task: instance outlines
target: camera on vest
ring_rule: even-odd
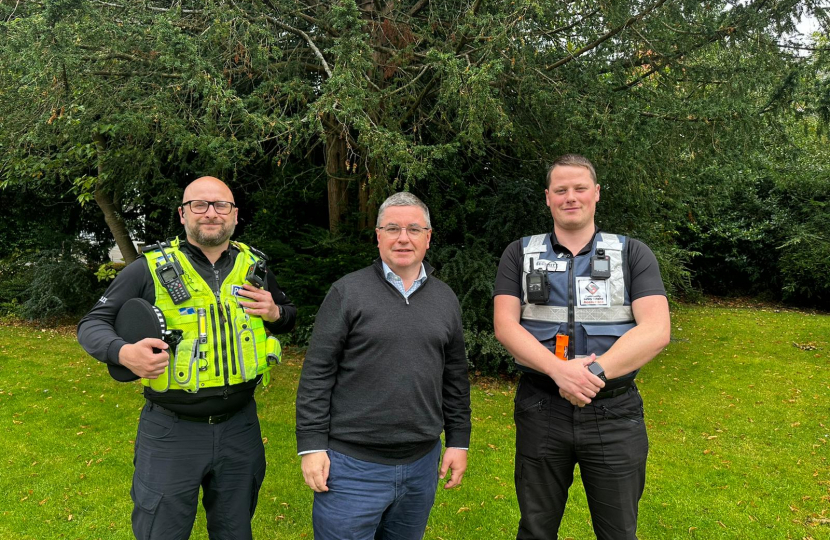
[[[534,260],[530,257],[530,271],[526,276],[526,283],[527,299],[528,303],[540,305],[544,305],[548,303],[550,292],[550,283],[548,279],[548,274],[547,269],[538,269],[534,267]]]
[[[611,275],[610,264],[610,257],[606,256],[604,248],[597,248],[595,256],[591,258],[591,279],[610,279]]]

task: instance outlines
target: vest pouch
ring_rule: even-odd
[[[585,356],[595,354],[599,356],[605,353],[625,333],[637,325],[633,323],[613,324],[595,324],[581,323],[584,333]],[[580,351],[583,347],[577,347],[577,354],[582,354]]]
[[[176,385],[181,389],[191,393],[197,392],[199,388],[199,375],[200,371],[199,344],[198,339],[183,339],[178,346],[175,361],[172,365],[172,378]]]
[[[142,379],[146,385],[156,392],[161,393],[167,392],[170,388],[172,381],[172,375],[171,366],[176,360],[171,356],[169,366],[155,379]]]
[[[259,361],[256,340],[256,335],[252,327],[252,322],[250,316],[244,314],[235,316],[233,322],[233,329],[238,347],[237,359],[241,376],[243,381],[253,380],[257,375],[260,363],[264,363]]]
[[[273,336],[268,336],[265,343],[266,357],[266,361],[263,366],[260,366],[259,373],[264,372],[272,366],[280,364],[282,355],[281,344],[277,338]]]

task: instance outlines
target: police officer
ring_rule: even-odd
[[[88,353],[117,370],[127,369],[143,383],[146,404],[141,414],[135,445],[134,472],[131,494],[134,504],[132,519],[134,536],[144,539],[187,539],[190,535],[197,510],[199,490],[201,486],[210,539],[251,539],[251,523],[265,471],[265,455],[254,399],[255,389],[279,353],[279,343],[264,330],[276,333],[293,329],[297,310],[279,287],[271,270],[267,271],[262,289],[246,281],[247,271],[264,257],[261,253],[241,243],[229,241],[237,223],[237,210],[231,190],[218,178],[201,177],[186,187],[179,213],[187,238],[156,247],[124,269],[78,326],[78,340]],[[132,298],[142,298],[162,311],[168,328],[182,329],[182,339],[174,351],[161,339],[147,338],[130,345],[115,333],[114,324],[120,308]],[[165,264],[175,260],[180,276]]]
[[[578,462],[597,538],[608,540],[636,539],[638,503],[644,488],[648,442],[643,417],[642,401],[634,380],[639,369],[657,355],[668,343],[670,332],[669,309],[657,262],[649,248],[635,239],[599,231],[593,220],[600,193],[593,164],[582,156],[570,154],[559,157],[548,170],[546,200],[554,222],[553,233],[526,237],[509,245],[501,257],[494,293],[494,326],[497,339],[509,350],[522,372],[515,399],[516,446],[515,481],[521,515],[517,539],[556,539],[573,476],[574,467]]]

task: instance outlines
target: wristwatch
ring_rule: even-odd
[[[588,370],[593,374],[598,377],[603,381],[607,381],[604,369],[602,367],[599,363],[595,361],[587,366]]]

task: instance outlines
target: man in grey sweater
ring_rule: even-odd
[[[380,206],[376,230],[380,258],[368,267],[343,277],[332,286],[318,313],[303,367],[296,401],[298,450],[306,483],[315,491],[313,510],[314,537],[318,540],[422,539],[435,495],[441,451],[440,434],[444,431],[446,448],[440,468],[440,478],[452,471],[445,488],[458,486],[466,469],[470,432],[470,394],[460,308],[453,290],[431,275],[433,269],[423,261],[431,236],[429,213],[423,202],[410,193],[394,193]]]

